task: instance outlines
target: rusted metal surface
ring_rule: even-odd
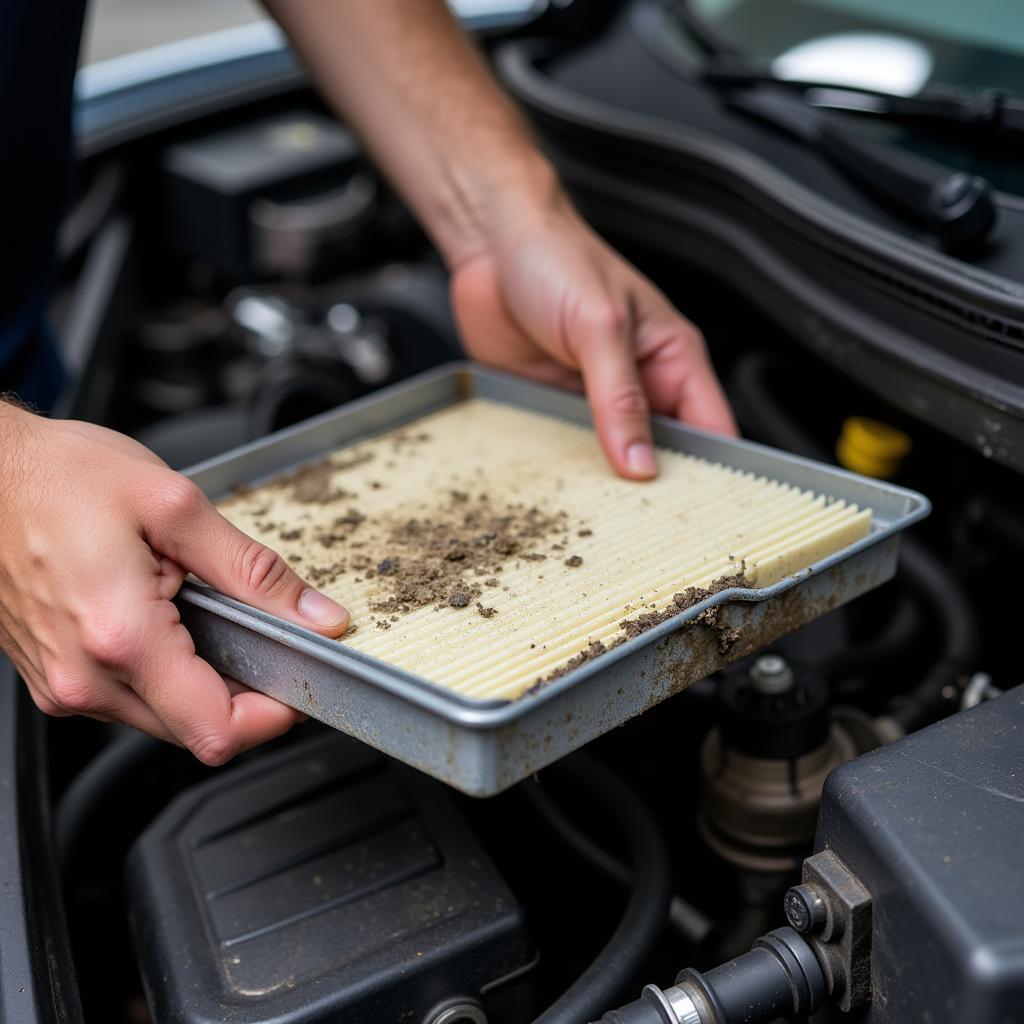
[[[192,633],[198,652],[219,670],[474,796],[493,795],[725,666],[889,579],[895,573],[899,530],[927,514],[928,502],[919,495],[745,442],[706,435],[666,420],[655,420],[657,443],[873,508],[872,534],[810,568],[766,588],[723,591],[515,701],[475,701],[201,587],[187,583],[178,599],[183,620]],[[252,483],[343,444],[395,426],[474,394],[587,423],[587,405],[576,396],[460,364],[427,374],[198,467],[191,475],[214,498],[238,483]],[[715,626],[696,621],[710,606],[720,606]]]

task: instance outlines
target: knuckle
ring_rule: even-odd
[[[66,717],[71,713],[63,708],[55,701],[34,690],[30,690],[30,696],[37,708],[43,713],[52,717]]]
[[[233,758],[238,751],[238,743],[228,735],[221,733],[212,733],[200,737],[187,745],[197,759],[204,764],[211,767],[221,766]]]
[[[163,472],[161,476],[159,499],[162,510],[167,517],[176,520],[193,517],[206,500],[201,490],[191,481],[177,473]]]
[[[241,581],[251,593],[266,597],[278,597],[286,590],[291,581],[291,572],[283,558],[273,550],[254,540],[248,540],[241,549],[239,575]]]
[[[105,666],[122,666],[130,662],[134,649],[134,638],[131,630],[122,618],[111,616],[93,618],[82,624],[80,637],[83,651],[92,659]]]
[[[621,387],[610,395],[608,401],[608,410],[620,418],[639,418],[646,417],[648,410],[647,401],[639,386]]]
[[[47,681],[52,701],[61,712],[79,714],[97,710],[97,697],[88,681],[76,673],[60,668],[50,670]]]
[[[629,319],[628,313],[625,307],[611,300],[599,300],[587,304],[583,309],[583,318],[587,327],[593,330],[604,333],[619,334],[625,331],[628,325]]]
[[[707,346],[705,337],[703,333],[699,328],[692,324],[688,324],[684,337],[684,344],[703,358],[707,357]]]

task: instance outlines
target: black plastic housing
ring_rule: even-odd
[[[872,1002],[851,1015],[851,1020],[876,1024],[905,1024],[912,1021],[1024,1022],[1024,889],[1022,871],[1024,844],[1024,686],[851,762],[832,772],[825,787],[816,846],[836,854],[871,893],[873,903]]]
[[[264,275],[255,256],[249,217],[250,207],[255,199],[268,199],[280,202],[339,186],[354,172],[360,152],[354,136],[338,123],[318,114],[300,110],[281,114],[170,146],[162,157],[170,234],[182,251],[213,266],[231,280],[250,280]]]
[[[751,757],[796,760],[819,748],[828,741],[831,726],[828,685],[821,677],[801,667],[794,667],[794,681],[791,687],[782,693],[764,694],[757,691],[749,676],[749,663],[726,669],[719,687],[719,726],[724,744]]]
[[[164,1024],[219,1022],[306,1024],[382,1021],[419,1023],[452,998],[481,1003],[491,1021],[517,1021],[530,1017],[529,968],[535,960],[519,905],[466,825],[443,787],[340,735],[330,735],[189,788],[167,808],[137,842],[129,861],[130,907],[140,963],[153,1018]]]

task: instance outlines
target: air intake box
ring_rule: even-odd
[[[450,1003],[478,1004],[492,1023],[530,1018],[530,967],[534,959],[520,907],[441,786],[342,736],[333,734],[264,758],[183,792],[140,837],[129,859],[130,912],[152,1019],[165,1023],[232,1022],[290,1024],[393,1022],[424,1024]]]
[[[1022,685],[1000,697],[850,762],[833,772],[825,786],[816,846],[833,852],[869,891],[873,901],[872,1000],[850,1018],[868,1024],[955,1021],[977,1024],[1024,1022],[1024,888],[1021,883],[1024,830],[1024,689]]]

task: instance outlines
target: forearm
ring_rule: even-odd
[[[475,255],[504,219],[562,201],[556,176],[535,145],[519,113],[497,85],[476,49],[441,0],[265,0],[268,7],[285,29],[326,97],[356,129],[383,170],[423,222],[452,267]]]

